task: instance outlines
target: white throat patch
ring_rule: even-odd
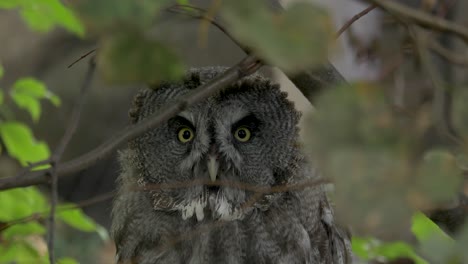
[[[178,204],[174,209],[180,211],[182,216],[182,220],[187,220],[195,215],[198,221],[202,221],[204,218],[204,210],[207,206],[211,210],[213,219],[227,221],[231,221],[238,220],[242,219],[245,215],[245,211],[240,208],[235,207],[233,208],[232,204],[228,202],[226,198],[218,193],[219,194],[211,194],[207,199],[203,197],[195,200],[186,205]]]

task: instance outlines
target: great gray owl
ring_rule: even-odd
[[[300,115],[278,86],[257,74],[240,80],[229,88],[189,108],[158,127],[131,141],[128,149],[122,152],[120,156],[122,171],[119,178],[120,188],[113,210],[112,234],[117,248],[117,259],[119,263],[338,263],[350,263],[349,242],[347,235],[334,224],[332,212],[323,188],[319,185],[290,189],[284,186],[313,181],[320,178],[302,154],[298,138],[298,123]],[[130,112],[133,122],[138,122],[157,112],[164,105],[171,102],[226,70],[220,66],[191,70],[182,82],[162,84],[158,87],[140,92],[136,97],[134,107]],[[178,188],[163,188],[171,183]],[[225,182],[217,186],[209,182]]]

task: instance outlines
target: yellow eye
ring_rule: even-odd
[[[237,138],[235,139],[241,142],[246,142],[251,139],[251,134],[250,130],[246,127],[238,127],[234,133],[234,137]]]
[[[178,133],[178,140],[183,143],[186,143],[192,140],[194,136],[194,133],[192,129],[188,127],[184,127],[180,129]]]

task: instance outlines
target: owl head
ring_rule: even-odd
[[[254,188],[266,188],[287,183],[294,177],[294,170],[300,155],[298,148],[298,122],[301,114],[295,110],[293,103],[287,100],[287,94],[280,91],[279,87],[258,74],[242,79],[228,88],[190,107],[156,128],[131,141],[125,160],[129,160],[137,171],[135,182],[143,186],[177,183],[193,183],[184,185],[180,188],[149,188],[146,192],[156,210],[179,211],[183,219],[195,217],[201,222],[208,214],[214,219],[230,220],[241,219],[254,209],[264,209],[276,195],[264,195],[250,205],[246,204],[256,193]],[[207,67],[190,70],[182,81],[174,83],[164,83],[141,92],[136,96],[134,106],[130,113],[133,122],[137,123],[153,114],[157,114],[164,105],[177,101],[179,97],[190,92],[228,69],[223,67]],[[218,186],[214,184],[195,184],[201,180],[207,182],[226,182],[231,183]]]

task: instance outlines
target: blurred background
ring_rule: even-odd
[[[47,142],[53,151],[63,134],[86,71],[90,57],[85,58],[70,68],[67,66],[97,46],[97,35],[81,39],[61,29],[55,29],[45,34],[30,30],[20,17],[17,11],[0,9],[0,61],[5,70],[0,87],[10,87],[19,77],[32,76],[44,82],[48,88],[61,98],[63,104],[58,108],[47,101],[42,104],[42,116],[38,122],[33,122],[26,112],[16,108],[18,119],[28,124],[32,128],[36,138]],[[375,9],[357,21],[341,35],[328,58],[348,82],[379,81],[392,88],[388,89],[389,97],[406,109],[419,108],[430,96],[431,84],[414,60],[407,58],[413,55],[399,52],[405,37],[401,29],[382,11]],[[78,129],[61,160],[67,161],[85,153],[97,146],[129,124],[128,113],[134,95],[144,84],[111,85],[97,74],[89,90]],[[190,67],[217,65],[232,66],[244,57],[244,52],[218,29],[210,26],[205,43],[200,44],[200,26],[198,21],[174,19],[168,14],[161,19],[156,31],[164,37]],[[120,170],[116,158],[117,152],[87,169],[59,180],[59,190],[60,200],[78,203],[113,191]],[[94,233],[84,233],[60,225],[57,234],[57,254],[71,256],[83,263],[113,263],[114,251],[112,240],[104,242]],[[445,10],[444,17],[468,27],[468,18],[464,15],[468,10],[468,1],[415,0],[402,2],[412,7],[430,10]],[[332,16],[336,31],[356,14],[369,7],[369,3],[357,0],[311,0],[328,9]],[[279,82],[306,117],[315,110],[310,103],[282,72],[275,68],[265,67],[261,72]],[[430,58],[435,61],[444,81],[453,86],[465,86],[467,82],[466,68],[458,67],[434,55]],[[105,228],[109,228],[112,198],[83,208],[84,212]],[[0,157],[0,177],[15,175],[20,165],[3,151]],[[447,48],[453,50],[465,44],[441,33],[437,38]],[[212,1],[189,1],[192,5],[209,8]],[[451,220],[461,224],[466,215],[466,208],[456,213],[460,216]],[[429,136],[430,144],[440,144],[438,136]],[[286,7],[295,0],[282,0],[281,4]],[[47,192],[47,187],[41,187]]]

